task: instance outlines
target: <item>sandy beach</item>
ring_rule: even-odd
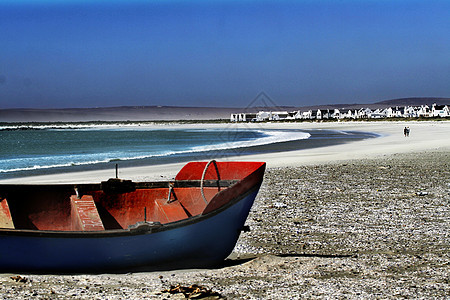
[[[0,294],[3,299],[29,298],[34,297],[50,299],[185,299],[184,293],[171,294],[166,291],[172,286],[188,287],[197,284],[211,291],[210,299],[226,298],[231,299],[387,299],[391,298],[444,299],[450,295],[450,236],[448,232],[450,225],[450,122],[344,122],[340,123],[298,123],[232,124],[227,126],[244,127],[326,129],[373,132],[381,137],[326,147],[260,155],[229,157],[225,160],[266,160],[268,167],[263,185],[247,220],[251,231],[242,234],[229,260],[216,269],[200,270],[181,270],[161,272],[89,275],[52,275],[0,274]],[[83,172],[1,180],[0,183],[97,182],[112,176],[113,170]],[[183,164],[173,164],[162,166],[146,166],[120,169],[120,177],[135,180],[148,180],[174,177]],[[410,137],[403,137],[404,126],[410,126]]]

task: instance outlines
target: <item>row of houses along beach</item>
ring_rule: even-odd
[[[450,105],[441,105],[433,104],[430,106],[426,105],[414,106],[399,106],[373,110],[369,108],[353,109],[343,110],[345,109],[323,109],[300,111],[302,110],[287,112],[289,111],[260,111],[256,113],[249,113],[245,112],[239,113],[232,113],[230,117],[230,122],[259,122],[268,121],[291,120],[325,120],[334,119],[338,120],[343,119],[371,119],[394,118],[427,118],[436,117],[445,118],[450,117]]]

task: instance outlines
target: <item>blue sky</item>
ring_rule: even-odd
[[[246,107],[262,90],[277,104],[299,106],[335,103],[368,103],[400,97],[450,97],[450,1],[351,1],[129,1],[38,1],[14,1],[2,0],[0,4],[0,108],[29,107],[37,108],[162,105]]]

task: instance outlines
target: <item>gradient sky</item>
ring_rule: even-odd
[[[337,103],[368,103],[401,97],[450,97],[450,1],[377,1],[373,0],[315,1],[108,1],[92,0],[48,1],[0,0],[0,108],[29,107],[35,108],[162,105],[246,107],[262,90],[278,105],[304,106]]]

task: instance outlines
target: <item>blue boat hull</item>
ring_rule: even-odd
[[[192,217],[188,219],[164,225],[141,233],[133,230],[126,230],[120,233],[110,232],[81,235],[67,233],[45,232],[38,234],[25,231],[20,232],[0,231],[0,272],[20,271],[25,272],[97,272],[129,270],[137,269],[147,270],[207,267],[219,264],[232,252],[259,189],[259,185],[235,199],[232,204],[214,213]]]

